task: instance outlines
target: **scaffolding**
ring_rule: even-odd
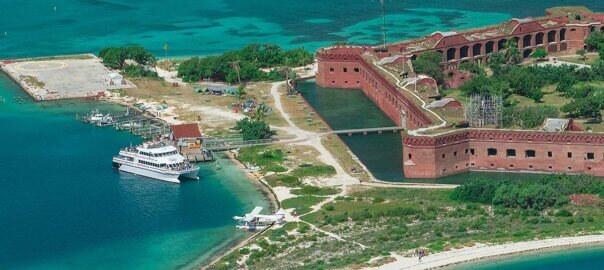
[[[502,125],[502,111],[503,107],[502,98],[500,95],[483,94],[472,94],[466,107],[465,112],[466,120],[471,127],[479,127],[491,125],[500,126]]]

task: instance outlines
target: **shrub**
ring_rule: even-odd
[[[286,168],[280,165],[274,164],[272,165],[270,165],[264,168],[265,171],[272,172],[278,172],[276,173],[282,172],[286,172],[287,170]]]
[[[296,195],[311,195],[324,196],[337,194],[340,191],[336,188],[328,187],[321,188],[323,187],[312,186],[308,185],[304,185],[299,189],[293,189],[291,192]]]
[[[558,211],[555,214],[555,216],[560,217],[571,217],[572,215],[572,214],[569,210],[565,209],[562,209]]]

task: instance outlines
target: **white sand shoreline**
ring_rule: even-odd
[[[556,248],[589,245],[604,245],[604,233],[597,235],[589,235],[546,239],[493,245],[481,244],[477,244],[476,246],[442,252],[425,256],[420,263],[417,257],[405,257],[398,255],[394,255],[396,261],[381,266],[365,269],[374,269],[387,270],[412,269],[416,270],[441,268],[458,264],[481,260],[490,259],[502,256],[513,255],[528,252]]]

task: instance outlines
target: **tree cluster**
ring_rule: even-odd
[[[314,61],[314,55],[302,48],[287,50],[283,50],[280,46],[269,44],[261,45],[254,42],[239,50],[229,51],[217,55],[204,57],[195,57],[187,60],[180,64],[178,68],[178,76],[183,78],[184,81],[191,82],[198,81],[205,78],[232,83],[239,80],[244,81],[281,80],[284,78],[282,67],[291,67],[308,65]],[[263,72],[260,68],[272,68],[271,72]]]
[[[107,47],[100,50],[99,56],[102,60],[104,65],[110,68],[123,70],[125,75],[132,78],[149,77],[156,78],[158,77],[157,73],[152,68],[156,62],[156,57],[142,46],[130,46],[128,47]],[[134,64],[126,64],[127,60],[132,60]]]
[[[426,52],[419,55],[416,59],[412,61],[415,73],[421,74],[425,74],[435,79],[438,84],[441,85],[444,83],[444,78],[442,66],[441,64],[442,60],[442,54],[438,52]]]
[[[276,135],[276,131],[272,130],[271,129],[267,122],[261,119],[253,119],[246,117],[236,122],[234,129],[239,131],[242,135],[244,141],[252,140],[269,139],[273,136]]]
[[[480,178],[474,178],[454,189],[450,196],[453,200],[468,202],[482,203],[513,208],[535,209],[540,210],[554,206],[560,206],[568,203],[568,196],[574,194],[599,194],[601,197],[604,190],[604,181],[591,176],[547,175],[536,181],[518,180],[509,180],[495,181],[490,179]]]
[[[155,64],[156,60],[155,56],[151,53],[141,46],[131,46],[127,47],[108,47],[101,49],[99,53],[99,57],[103,60],[104,65],[114,69],[124,69],[125,67],[126,60],[132,60],[138,64],[142,66],[151,66]]]
[[[604,32],[599,32],[595,31],[597,32],[593,32],[585,39],[585,43],[590,46],[598,50],[600,59],[604,61]]]
[[[564,95],[573,99],[574,100],[560,108],[562,111],[568,113],[570,117],[581,117],[590,118],[599,121],[602,119],[601,110],[604,105],[604,89],[592,86],[593,85],[581,85],[574,85],[570,90],[566,91]]]
[[[503,115],[503,126],[507,128],[516,127],[520,127],[526,129],[534,128],[540,126],[546,118],[554,118],[558,117],[560,112],[558,108],[552,106],[544,105],[536,105],[538,106],[518,107],[508,107],[504,108]]]

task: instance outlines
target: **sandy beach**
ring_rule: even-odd
[[[604,235],[587,235],[583,236],[569,237],[547,239],[512,243],[494,245],[478,244],[472,247],[447,251],[426,256],[420,262],[417,257],[406,257],[399,255],[393,255],[397,261],[377,267],[365,269],[380,270],[389,270],[412,269],[416,270],[440,268],[478,260],[535,251],[547,249],[588,245],[604,245]]]

